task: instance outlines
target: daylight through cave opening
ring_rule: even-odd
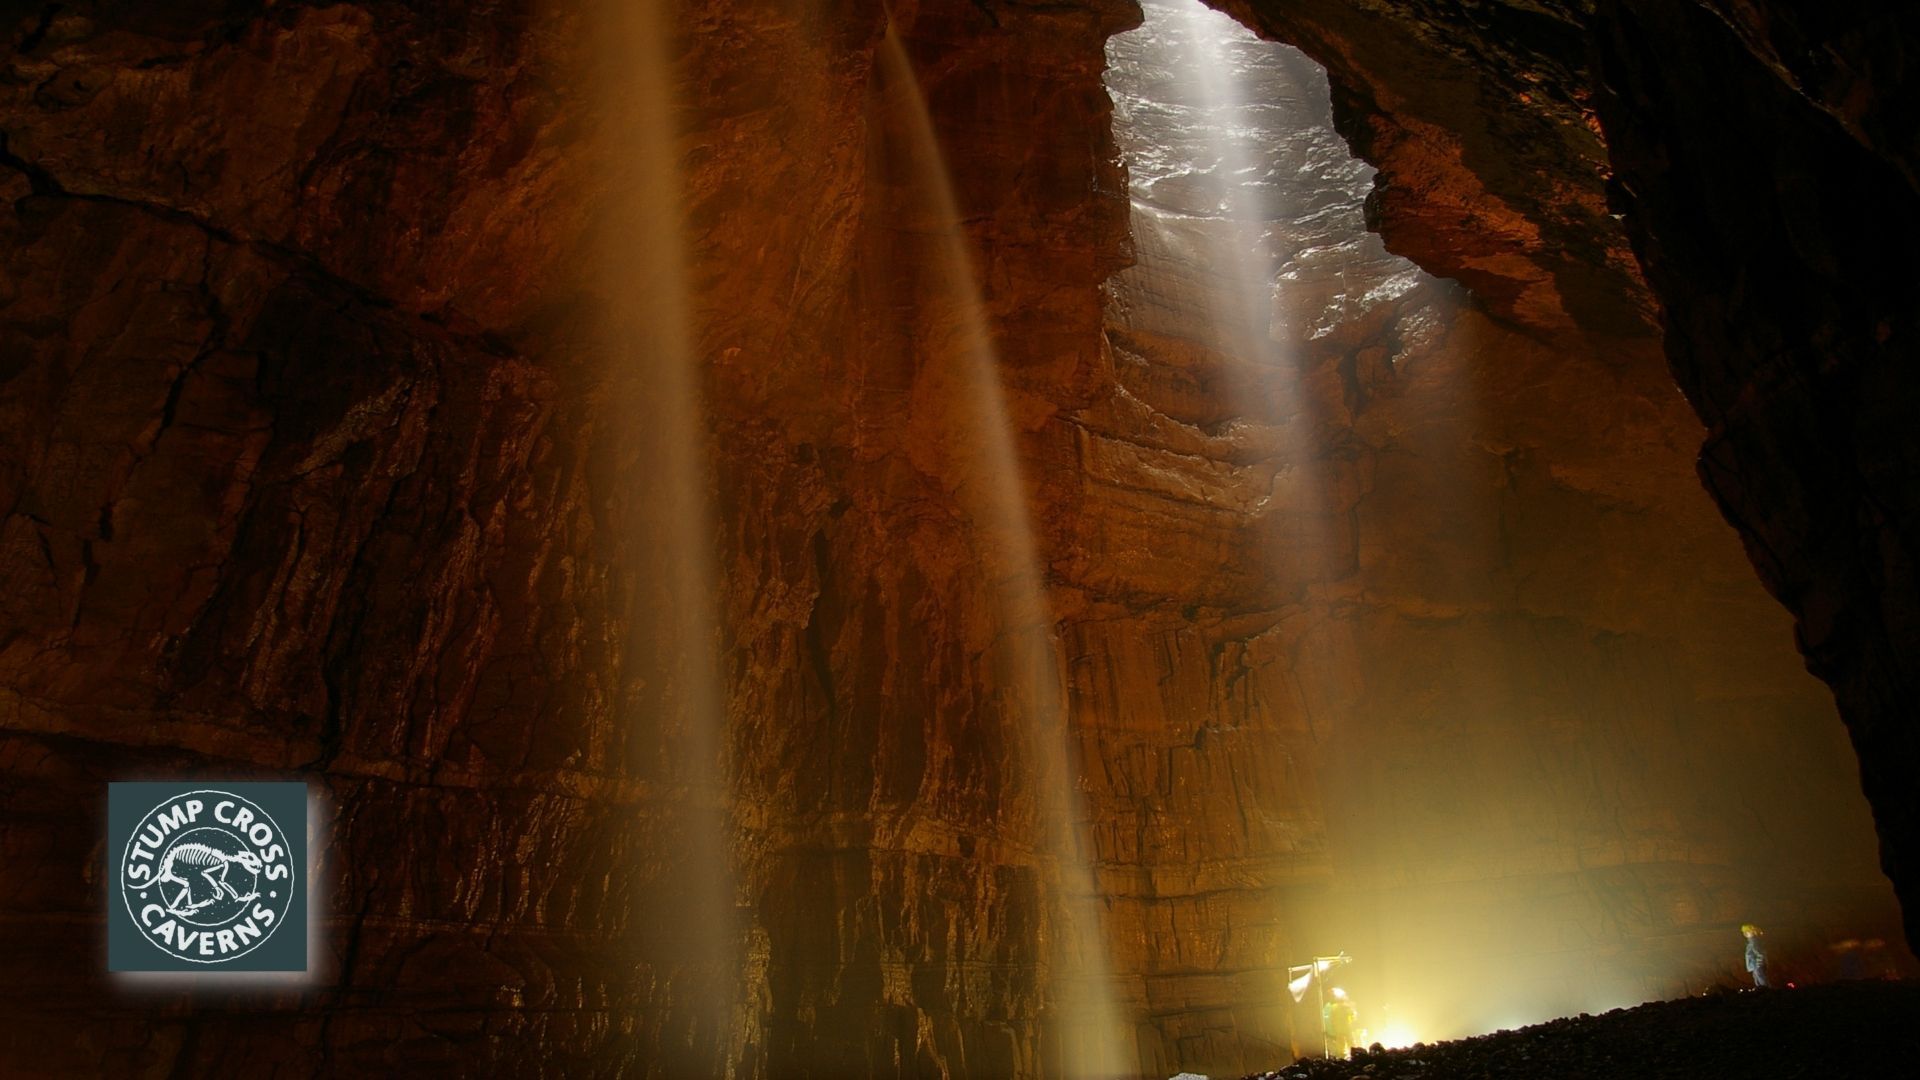
[[[1683,993],[1711,981],[1744,910],[1805,945],[1849,925],[1883,925],[1888,904],[1842,744],[1817,685],[1793,668],[1785,632],[1689,479],[1685,447],[1665,433],[1690,426],[1665,371],[1642,343],[1541,342],[1486,313],[1460,289],[1387,252],[1363,220],[1373,173],[1333,129],[1326,72],[1294,48],[1264,40],[1196,0],[1149,0],[1142,27],[1108,40],[1114,134],[1129,171],[1134,264],[1107,283],[1107,334],[1127,406],[1141,415],[1099,466],[1137,512],[1159,513],[1249,581],[1212,615],[1255,680],[1226,694],[1196,734],[1198,755],[1231,767],[1240,825],[1203,833],[1160,818],[1182,799],[1123,799],[1201,864],[1236,868],[1144,899],[1149,908],[1220,904],[1221,889],[1246,890],[1208,932],[1258,979],[1264,1009],[1167,1059],[1203,1070],[1245,1067],[1264,1040],[1315,1052],[1321,1023],[1313,992],[1298,1007],[1279,985],[1283,968],[1346,949],[1356,962],[1329,977],[1354,995],[1367,1040],[1451,1037]],[[1149,1016],[1171,1045],[1210,1005],[1202,994]],[[1202,973],[1189,951],[1142,964],[1148,990]],[[1278,767],[1294,790],[1245,774]]]

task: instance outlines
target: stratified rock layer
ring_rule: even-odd
[[[1297,44],[1330,68],[1341,130],[1381,172],[1369,209],[1391,249],[1470,285],[1502,316],[1562,341],[1562,310],[1589,334],[1609,335],[1639,320],[1632,312],[1574,300],[1595,282],[1598,296],[1642,297],[1619,246],[1628,236],[1662,315],[1671,371],[1709,429],[1700,472],[1767,585],[1793,614],[1808,667],[1832,686],[1860,759],[1861,781],[1875,814],[1884,868],[1905,901],[1909,939],[1914,941],[1920,810],[1910,779],[1920,765],[1911,718],[1914,494],[1908,330],[1919,280],[1908,259],[1916,219],[1911,55],[1919,31],[1910,5],[1873,0],[1825,5],[1697,0],[1668,4],[1630,2],[1334,4],[1220,0],[1262,32]]]
[[[1110,42],[1116,130],[1130,165],[1137,263],[1110,283],[1109,328],[1118,379],[1111,398],[1082,413],[1088,533],[1065,576],[1104,601],[1100,641],[1165,641],[1156,655],[1125,653],[1075,685],[1108,767],[1091,777],[1114,892],[1178,941],[1136,960],[1164,1071],[1235,1073],[1257,1068],[1264,1045],[1314,1046],[1314,1012],[1248,1008],[1262,998],[1284,1004],[1278,969],[1345,948],[1359,959],[1338,975],[1376,1032],[1392,1020],[1431,1037],[1673,994],[1724,969],[1741,919],[1758,919],[1801,948],[1861,918],[1885,927],[1892,910],[1831,702],[1796,661],[1786,620],[1758,585],[1689,468],[1696,429],[1650,335],[1541,343],[1466,306],[1463,294],[1386,252],[1361,221],[1372,172],[1346,155],[1316,66],[1197,5],[1155,0],[1143,28]],[[1186,572],[1197,551],[1214,571]]]
[[[666,38],[622,7],[373,3],[362,5],[61,6],[10,18],[10,74],[0,106],[8,169],[0,567],[6,849],[33,872],[8,877],[3,906],[22,946],[6,954],[9,1064],[37,1073],[470,1072],[654,1075],[1057,1074],[1070,929],[1028,728],[1065,719],[1007,671],[1010,642],[1051,633],[1039,609],[1007,609],[978,493],[1003,484],[950,391],[971,347],[951,330],[967,320],[994,331],[1020,435],[1087,397],[1102,351],[1099,283],[1124,261],[1125,190],[1107,132],[1101,44],[1135,12],[1096,5],[996,14],[965,5],[893,12],[950,155],[971,233],[960,237],[928,187],[919,92],[876,73],[886,12],[877,7],[703,6]],[[118,776],[306,776],[317,794],[317,961],[312,979],[239,993],[109,984],[99,972],[101,784]],[[700,562],[722,588],[710,622],[670,615]],[[976,311],[946,261],[971,244],[988,287]]]

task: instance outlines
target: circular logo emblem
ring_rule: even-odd
[[[288,839],[269,815],[247,798],[217,790],[197,790],[170,798],[147,813],[135,827],[120,865],[120,888],[129,913],[151,943],[181,960],[214,965],[243,956],[268,938],[288,916],[295,880]]]

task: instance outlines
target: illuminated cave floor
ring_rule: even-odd
[[[1727,992],[1566,1019],[1480,1037],[1379,1053],[1357,1053],[1351,1061],[1303,1060],[1276,1072],[1256,1074],[1259,1080],[1362,1078],[1369,1080],[1463,1080],[1469,1078],[1512,1078],[1516,1080],[1733,1080],[1737,1078],[1888,1078],[1920,1075],[1920,982],[1863,982],[1769,991]]]

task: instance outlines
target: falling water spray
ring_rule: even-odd
[[[620,765],[643,781],[643,804],[634,825],[636,873],[644,894],[633,898],[635,981],[656,1031],[645,1041],[662,1048],[656,1075],[719,1075],[729,1050],[732,1007],[742,966],[732,880],[724,754],[725,698],[717,657],[720,642],[708,436],[692,338],[675,105],[674,27],[664,0],[601,0],[592,18],[602,125],[596,136],[608,190],[603,225],[597,236],[599,346],[608,360],[596,439],[611,457],[603,500],[618,509],[610,515],[628,606],[613,738]]]
[[[1112,986],[1090,843],[1082,834],[1082,815],[1069,742],[1064,686],[1015,443],[1015,433],[999,377],[997,356],[949,175],[916,75],[901,41],[889,27],[876,60],[883,100],[903,124],[915,193],[924,198],[938,230],[939,282],[955,315],[952,324],[932,328],[939,341],[923,361],[936,366],[916,381],[915,393],[929,399],[916,415],[943,416],[955,429],[948,444],[966,448],[975,460],[963,463],[958,499],[971,515],[982,569],[992,580],[1003,629],[996,644],[999,669],[1019,724],[1030,775],[1038,835],[1035,847],[1051,872],[1060,938],[1047,944],[1051,997],[1056,1010],[1061,1061],[1043,1066],[1048,1074],[1093,1078],[1131,1075],[1137,1067]]]

